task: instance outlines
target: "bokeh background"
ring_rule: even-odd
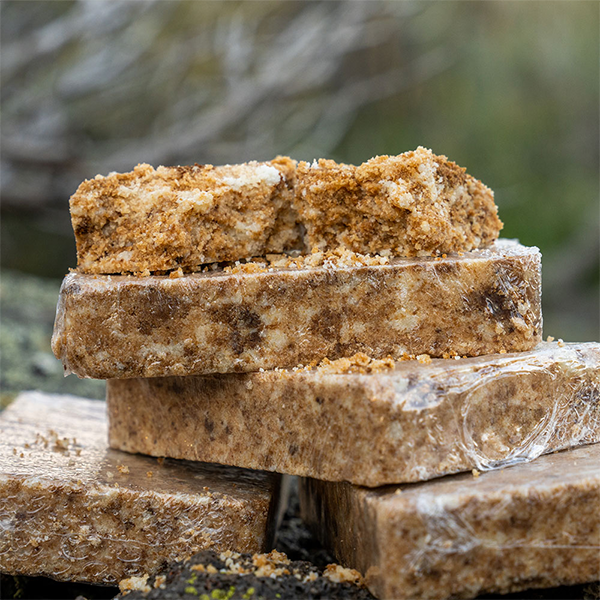
[[[295,2],[63,0],[39,2],[2,0],[1,5],[1,215],[2,391],[4,402],[18,390],[32,387],[102,397],[104,384],[62,378],[60,366],[50,353],[49,339],[60,278],[77,263],[67,201],[82,180],[100,173],[129,170],[140,161],[155,164],[222,163],[268,159],[282,153],[301,159],[327,157],[356,164],[378,154],[395,154],[423,145],[454,160],[495,190],[505,235],[542,248],[545,334],[571,341],[599,340],[599,128],[600,6],[597,2],[557,1],[327,1]]]

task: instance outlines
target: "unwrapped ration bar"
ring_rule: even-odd
[[[312,163],[300,162],[297,169],[296,188],[294,202],[301,222],[306,228],[307,245],[312,249],[329,250],[339,247],[362,253],[378,253],[386,250],[397,256],[421,256],[472,250],[492,244],[497,238],[502,227],[491,190],[460,167],[443,156],[433,154],[430,150],[420,147],[415,150],[395,156],[376,156],[358,166],[338,163],[332,160],[321,159]]]
[[[83,272],[101,274],[174,270],[199,270],[203,264],[218,261],[227,261],[303,247],[296,213],[291,206],[295,173],[295,162],[283,156],[269,162],[219,166],[203,165],[153,168],[148,164],[138,165],[131,173],[114,173],[84,181],[70,200],[71,215],[77,246],[78,266]]]

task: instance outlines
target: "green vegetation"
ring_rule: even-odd
[[[20,391],[35,389],[48,392],[80,395],[91,398],[104,398],[105,382],[91,380],[81,380],[74,376],[64,377],[61,363],[53,355],[50,348],[50,342],[60,282],[7,271],[3,271],[0,278],[0,326],[1,330],[0,343],[1,368],[0,373],[0,409],[5,407]]]

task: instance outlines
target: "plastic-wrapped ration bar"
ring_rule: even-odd
[[[534,351],[461,359],[435,359],[424,365],[419,361],[370,361],[362,356],[332,362],[315,369],[281,370],[259,373],[107,381],[110,446],[130,452],[214,462],[370,486],[423,480],[475,468],[482,471],[531,460],[550,451],[600,441],[600,343],[570,344],[542,343]]]
[[[291,261],[292,266],[244,265],[245,269],[185,275],[179,278],[161,277],[93,276],[75,272],[66,277],[61,289],[53,340],[54,354],[61,359],[67,373],[99,379],[221,373],[292,367],[326,358],[335,359],[362,351],[374,358],[426,353],[436,357],[449,353],[472,355],[529,350],[541,340],[540,273],[539,250],[504,240],[487,249],[444,258],[388,259],[381,257],[358,257],[310,266],[315,255]]]
[[[48,576],[54,579],[109,584],[127,577],[149,574],[161,569],[167,561],[180,560],[200,550],[258,552],[270,547],[279,492],[280,476],[240,469],[129,455],[107,448],[105,407],[103,402],[31,392],[22,395],[0,415],[0,572],[17,575]]]
[[[471,598],[487,592],[509,593],[529,588],[566,585],[595,581],[600,578],[600,443],[541,457],[532,462],[490,472],[456,475],[421,483],[370,489],[351,485],[307,479],[301,481],[301,505],[303,517],[343,564],[361,571],[371,592],[380,599],[409,600],[442,600],[448,598]]]

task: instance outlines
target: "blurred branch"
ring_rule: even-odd
[[[157,0],[146,2],[77,0],[47,23],[16,35],[7,27],[2,39],[2,192],[4,205],[62,204],[80,179],[114,170],[128,170],[139,161],[165,164],[199,162],[236,162],[255,158],[264,159],[293,150],[313,154],[312,147],[327,155],[347,131],[360,107],[393,94],[435,75],[454,59],[439,49],[421,50],[401,37],[407,21],[424,9],[418,3],[365,1],[263,3],[161,2]],[[4,19],[32,9],[25,3],[7,3],[2,9]],[[18,181],[33,170],[37,173],[25,186]],[[391,47],[401,56],[385,62]],[[385,60],[369,61],[374,54]]]
[[[158,0],[145,0],[145,2],[133,3],[128,0],[113,0],[109,2],[96,2],[92,0],[80,0],[73,5],[73,9],[44,26],[34,30],[28,35],[18,38],[3,46],[2,68],[4,83],[8,82],[31,65],[47,57],[58,53],[71,43],[78,41],[88,41],[95,38],[110,36],[129,24],[133,16],[140,12],[144,12],[156,5]]]
[[[291,21],[275,37],[268,46],[263,46],[256,40],[249,37],[251,33],[257,34],[258,26],[251,32],[243,29],[241,18],[236,18],[216,29],[214,55],[224,57],[226,89],[213,90],[213,103],[197,115],[191,123],[186,123],[185,131],[181,132],[180,124],[176,123],[173,128],[162,132],[161,140],[152,149],[154,162],[169,161],[180,155],[200,150],[203,155],[200,160],[210,159],[202,149],[213,140],[218,139],[231,127],[251,124],[254,112],[266,102],[272,105],[277,101],[317,88],[329,80],[347,51],[354,46],[362,32],[367,4],[353,2],[349,9],[342,2],[332,10],[321,4],[309,5],[299,18]],[[133,155],[138,155],[146,142],[142,140],[126,146],[110,158],[118,163],[124,162]],[[329,46],[325,48],[318,42],[327,38]],[[273,106],[273,121],[277,120],[277,106]]]

